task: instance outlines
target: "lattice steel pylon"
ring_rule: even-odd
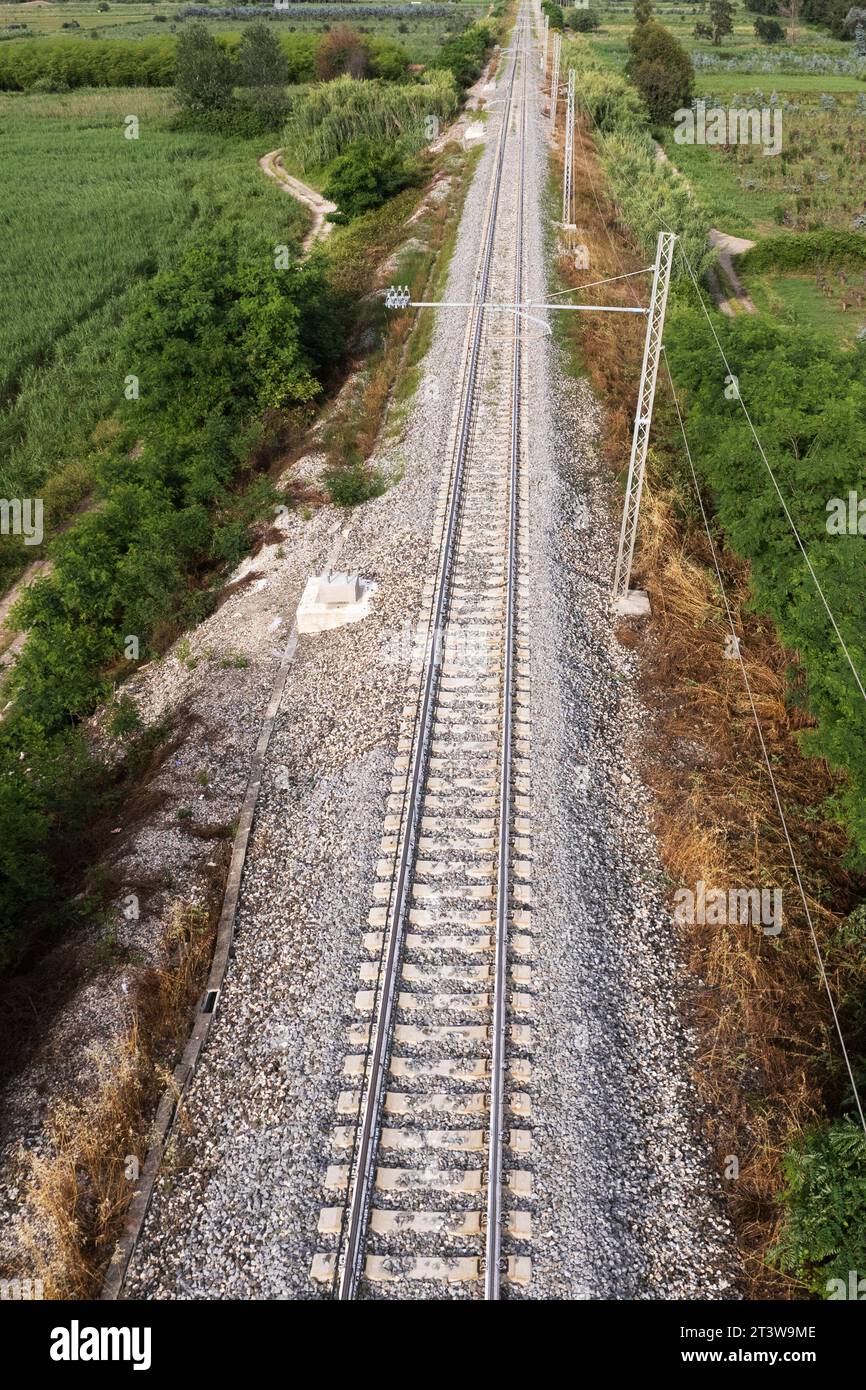
[[[658,239],[643,360],[638,395],[617,562],[612,597],[615,610],[621,612],[631,611],[629,587],[643,485],[665,317],[676,237],[673,233],[661,232]],[[643,611],[647,611],[645,597],[640,605]]]
[[[561,47],[561,34],[555,30],[553,40],[553,60],[550,93],[550,132],[552,136],[555,131],[557,111]]]
[[[568,75],[567,102],[563,178],[562,224],[564,228],[574,227],[573,206],[573,161],[574,137],[575,69],[569,68]]]
[[[542,60],[542,72],[546,74],[549,32],[549,18],[546,13],[544,16],[543,35]]]

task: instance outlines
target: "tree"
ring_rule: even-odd
[[[709,11],[709,19],[713,34],[713,44],[720,47],[722,38],[733,33],[733,20],[734,10],[731,0],[710,0]]]
[[[584,33],[594,31],[600,27],[600,21],[597,13],[591,9],[583,9],[571,8],[566,13],[566,24],[574,31]]]
[[[630,57],[626,69],[628,76],[638,89],[646,104],[652,121],[658,124],[668,123],[676,110],[690,105],[694,86],[694,71],[689,55],[672,33],[653,19],[634,29],[629,38]]]
[[[770,16],[778,15],[779,11],[779,0],[745,0],[745,6],[746,10],[752,13]]]
[[[257,88],[282,87],[288,80],[288,62],[278,37],[266,21],[256,21],[246,27],[237,51],[238,84],[244,87]]]
[[[360,33],[350,25],[342,24],[332,29],[322,40],[316,52],[316,68],[319,78],[325,82],[345,74],[357,79],[364,78],[368,65],[368,51],[364,40]]]
[[[634,16],[638,25],[648,23],[652,17],[653,12],[651,0],[635,0],[634,9]]]
[[[782,41],[785,36],[785,30],[781,23],[775,18],[759,16],[756,20],[754,26],[755,35],[763,43],[770,44]]]
[[[422,169],[418,162],[407,158],[397,145],[382,146],[365,137],[357,137],[330,165],[328,182],[324,190],[325,197],[337,204],[338,213],[330,219],[336,222],[345,222],[380,205],[395,194],[420,181]]]
[[[192,25],[179,36],[177,44],[175,89],[179,103],[188,110],[199,112],[223,110],[231,104],[233,92],[233,73],[231,61],[226,51],[221,47],[202,21]]]

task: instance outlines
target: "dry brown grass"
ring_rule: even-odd
[[[159,1096],[170,1082],[173,1059],[187,1041],[191,1012],[202,987],[212,954],[218,901],[216,893],[211,909],[180,903],[173,913],[164,942],[165,965],[146,971],[139,981],[128,1027],[115,1053],[106,1063],[104,1080],[86,1100],[64,1102],[55,1111],[46,1129],[51,1154],[34,1160],[26,1202],[28,1214],[24,1240],[35,1276],[43,1280],[45,1297],[59,1299],[97,1297],[105,1266],[118,1234],[134,1185],[127,1166],[131,1156],[143,1167],[148,1145],[149,1129]]]
[[[782,887],[785,921],[780,938],[767,938],[756,926],[683,926],[684,949],[695,982],[689,1016],[700,1045],[694,1076],[704,1103],[704,1125],[721,1175],[731,1154],[739,1160],[739,1178],[723,1182],[744,1260],[747,1296],[760,1298],[801,1297],[800,1286],[767,1268],[766,1256],[778,1232],[782,1154],[793,1139],[840,1101],[838,1051],[815,955],[743,680],[741,663],[724,658],[726,622],[707,537],[693,506],[680,501],[677,427],[661,376],[656,406],[656,443],[644,493],[634,580],[650,592],[653,620],[639,628],[623,625],[620,638],[641,657],[643,697],[654,715],[647,732],[645,779],[656,795],[656,831],[663,861],[674,885]],[[864,889],[841,865],[848,846],[841,828],[821,811],[837,783],[823,762],[802,757],[798,737],[811,721],[786,701],[787,673],[797,656],[782,649],[769,621],[748,613],[749,578],[746,566],[721,547],[722,571],[741,642],[741,650],[835,999],[866,989],[866,964],[839,941],[838,924]],[[640,321],[626,327],[575,315],[569,324],[588,376],[606,405],[605,454],[619,473],[627,459],[644,328]],[[590,245],[592,271],[575,272],[564,257],[559,268],[565,283],[579,284],[635,268],[642,263],[603,191],[603,178],[591,143],[583,132],[576,137],[575,173],[578,240]],[[646,284],[639,279],[591,291],[608,297],[597,302],[628,302],[628,283],[646,295]]]

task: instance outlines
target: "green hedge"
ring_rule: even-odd
[[[140,86],[167,87],[174,81],[175,38],[145,39],[136,41],[51,39],[27,40],[0,49],[0,90],[18,91],[31,89],[38,84],[74,88],[85,86],[107,87]]]
[[[462,34],[442,45],[432,66],[451,71],[459,88],[465,91],[480,75],[486,62],[488,53],[495,41],[495,28],[487,21],[479,21],[465,30]]]
[[[143,39],[134,41],[61,39],[24,40],[0,48],[0,90],[19,91],[42,87],[56,88],[144,86],[169,87],[175,82],[176,37],[170,36],[163,39]],[[322,37],[309,33],[279,35],[288,63],[288,81],[293,85],[317,80],[315,57]],[[401,78],[408,69],[409,57],[401,46],[387,39],[369,38],[365,41],[369,54],[371,75],[391,81]],[[230,54],[239,46],[241,35],[219,35],[217,40]]]
[[[866,236],[855,232],[831,229],[814,232],[765,238],[738,259],[738,265],[745,270],[763,271],[768,270],[803,269],[810,270],[822,265],[851,261],[866,262]]]

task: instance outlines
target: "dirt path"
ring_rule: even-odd
[[[51,573],[51,563],[47,560],[38,560],[30,564],[15,584],[0,599],[0,678],[11,665],[26,641],[26,632],[20,631],[14,633],[4,625],[14,605],[26,590],[39,578]],[[0,699],[0,720],[2,720],[4,712],[2,699]]]
[[[734,268],[732,257],[741,254],[755,246],[756,242],[723,232],[715,228],[709,228],[708,239],[710,246],[718,251],[718,266],[722,274],[715,270],[709,273],[709,282],[716,304],[723,313],[732,316],[739,312],[756,313],[755,305],[747,293]],[[691,193],[691,185],[679,169],[670,160],[665,150],[658,142],[655,142],[657,162],[666,163],[675,175],[684,180]]]
[[[326,199],[314,189],[288,173],[284,168],[281,149],[272,151],[260,158],[259,164],[266,175],[276,180],[281,187],[310,210],[313,219],[312,224],[302,243],[302,252],[306,255],[317,240],[326,240],[333,228],[333,224],[327,220],[330,214],[337,210],[336,205]]]
[[[747,293],[733,265],[732,257],[741,254],[755,246],[755,242],[747,239],[733,236],[711,227],[708,236],[709,242],[718,252],[718,264],[733,294],[725,295],[725,287],[718,276],[715,277],[723,297],[717,301],[722,312],[731,315],[737,312],[756,313],[755,305]]]

